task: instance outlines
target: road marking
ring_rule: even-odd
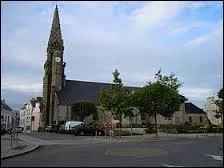
[[[185,167],[183,166],[178,166],[165,164],[161,164],[162,166],[167,167]]]
[[[216,160],[223,161],[223,156],[216,155],[206,154],[204,155],[212,157],[215,161]]]

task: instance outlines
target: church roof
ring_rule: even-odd
[[[99,104],[99,96],[101,88],[103,88],[107,89],[111,88],[112,84],[110,83],[91,82],[87,81],[68,80],[66,80],[66,87],[59,91],[57,94],[59,102],[62,105],[70,105],[76,101],[83,100],[88,100],[92,101],[97,104]],[[126,86],[127,89],[137,89],[140,87],[130,87]]]
[[[66,87],[61,90],[57,92],[58,99],[60,104],[63,105],[70,105],[76,101],[84,100],[88,100],[92,101],[97,104],[99,104],[99,96],[101,88],[110,89],[112,85],[111,83],[90,82],[88,81],[69,80],[66,80]],[[141,87],[137,87],[123,86],[126,88],[132,90],[138,89]],[[186,99],[184,96],[180,95],[180,98],[183,103]]]

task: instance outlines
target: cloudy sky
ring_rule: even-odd
[[[64,59],[66,62],[66,72],[67,79],[104,82],[112,82],[112,72],[116,67],[120,71],[122,80],[125,85],[137,86],[144,86],[148,80],[153,80],[154,75],[161,66],[163,74],[167,75],[173,72],[184,84],[180,90],[191,102],[203,109],[207,96],[215,96],[223,84],[223,3],[220,1],[174,2],[164,2],[160,1],[146,2],[90,2],[84,1],[82,2],[59,2],[59,11],[63,38],[65,47],[64,54]],[[46,59],[46,49],[52,22],[53,14],[56,2],[14,2],[1,2],[1,95],[12,108],[19,109],[27,101],[32,97],[42,95],[42,81],[44,73],[43,66]]]

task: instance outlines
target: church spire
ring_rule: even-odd
[[[61,46],[63,46],[63,42],[61,32],[60,23],[59,16],[58,7],[56,4],[56,7],[54,11],[54,15],[52,25],[50,36],[49,40],[48,45],[52,45],[53,43],[53,45],[58,44]]]

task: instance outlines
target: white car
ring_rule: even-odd
[[[71,133],[71,128],[81,124],[86,124],[84,122],[80,121],[67,121],[65,124],[65,133]]]

